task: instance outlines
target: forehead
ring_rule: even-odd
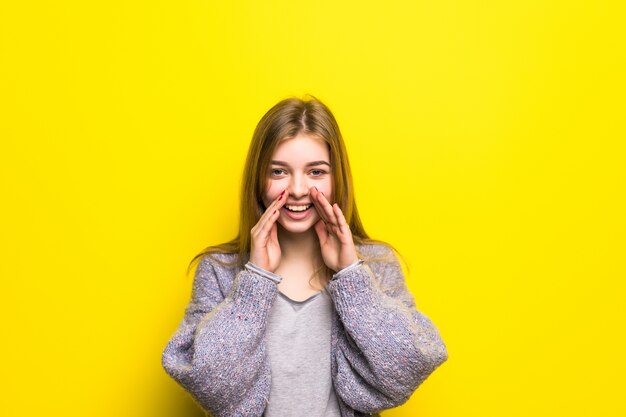
[[[323,160],[330,163],[328,145],[324,140],[317,137],[305,134],[299,134],[293,138],[284,140],[278,144],[272,156],[272,160],[279,160],[294,165],[304,164],[310,161]]]

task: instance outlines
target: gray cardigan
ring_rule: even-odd
[[[429,318],[416,309],[414,298],[407,288],[401,266],[391,249],[383,245],[359,245],[358,249],[364,261],[336,273],[327,287],[333,299],[336,311],[332,325],[331,340],[331,370],[334,387],[339,401],[342,417],[361,417],[404,404],[426,378],[448,358],[447,349],[437,329]],[[225,267],[206,255],[201,260],[196,271],[190,300],[181,323],[163,351],[162,364],[166,372],[185,389],[205,411],[216,417],[261,416],[267,404],[271,377],[264,336],[268,313],[278,293],[277,282],[254,268]],[[235,254],[213,254],[215,258],[228,263],[234,260]],[[388,261],[367,259],[384,255]]]

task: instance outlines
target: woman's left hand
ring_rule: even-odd
[[[321,218],[315,225],[315,229],[319,238],[322,256],[325,263],[331,270],[338,271],[357,261],[358,257],[352,237],[352,233],[338,204],[330,204],[323,193],[312,187],[310,193],[312,197],[312,201],[317,211]]]

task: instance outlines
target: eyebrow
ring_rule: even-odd
[[[309,167],[310,166],[324,165],[324,164],[329,166],[330,168],[330,164],[328,162],[321,160],[317,161],[308,162],[305,166]],[[273,160],[272,159],[271,164],[276,165],[285,166],[289,167],[289,164],[283,161]]]

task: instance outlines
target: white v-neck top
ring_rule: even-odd
[[[331,321],[334,310],[333,301],[327,289],[326,287],[303,302],[293,300],[279,291],[275,301],[269,313],[265,336],[271,372],[271,386],[268,404],[263,417],[291,417],[296,416],[319,417],[340,417],[339,405],[336,398],[331,377],[330,347]]]

